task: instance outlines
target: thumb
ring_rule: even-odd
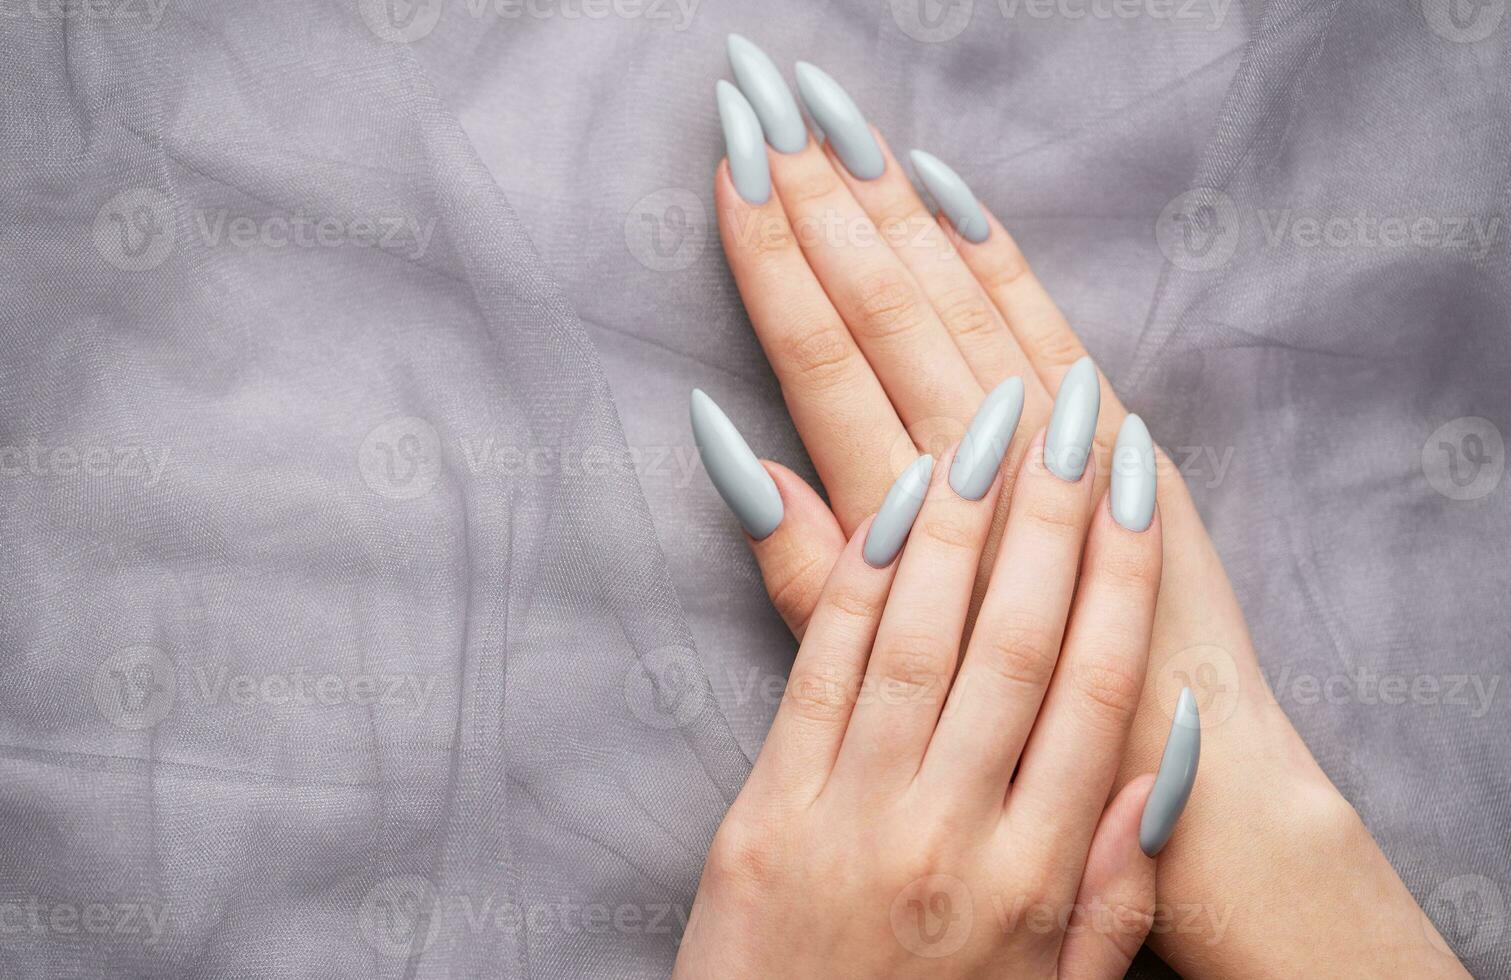
[[[1113,980],[1124,977],[1153,924],[1155,911],[1155,861],[1141,851],[1139,839],[1141,815],[1154,784],[1153,776],[1143,775],[1128,783],[1105,811],[1093,838],[1060,959],[1060,976],[1066,980]]]
[[[829,508],[813,489],[786,467],[759,460],[726,414],[704,391],[694,389],[690,403],[691,425],[705,470],[717,491],[746,529],[747,537],[774,605],[794,634],[801,638],[830,571],[847,543],[844,534]]]
[[[783,500],[784,514],[775,531],[761,540],[749,540],[772,603],[797,638],[801,639],[831,570],[846,546],[846,538],[837,520],[820,496],[796,474],[784,466],[768,461],[761,462],[776,484]]]

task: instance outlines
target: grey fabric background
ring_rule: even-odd
[[[1504,432],[1511,419],[1507,257],[1508,129],[1505,0],[1422,0],[1406,3],[1028,0],[485,2],[106,0],[91,6],[16,1],[0,9],[0,556],[0,977],[654,977],[667,973],[708,840],[760,744],[793,651],[736,528],[700,472],[685,421],[688,389],[701,384],[732,414],[760,453],[812,473],[732,287],[711,222],[711,174],[722,152],[712,96],[727,30],[745,32],[784,65],[805,57],[833,73],[899,150],[918,145],[952,163],[1015,233],[1116,387],[1184,466],[1241,597],[1277,698],[1476,976],[1511,976],[1511,740],[1503,681],[1511,639]]]

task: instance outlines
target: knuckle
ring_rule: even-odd
[[[858,315],[861,326],[869,336],[878,338],[904,333],[916,328],[923,320],[923,310],[916,286],[900,271],[892,268],[866,276],[859,284]]]
[[[1120,589],[1136,595],[1152,594],[1159,582],[1161,564],[1158,554],[1150,549],[1141,547],[1113,547],[1097,557],[1095,573],[1105,578]],[[1142,538],[1137,544],[1142,545]]]
[[[775,581],[768,581],[769,593],[772,603],[784,620],[793,623],[806,623],[822,587],[826,570],[823,555],[811,554],[797,563],[786,567]]]
[[[993,630],[983,663],[985,667],[1011,686],[1036,689],[1046,684],[1058,656],[1059,642],[1058,632],[1038,624],[1017,623]]]
[[[827,604],[846,616],[855,620],[872,621],[880,617],[881,609],[881,599],[849,588],[835,588],[822,600]]]
[[[758,821],[750,820],[731,812],[717,831],[709,851],[707,865],[709,873],[719,878],[748,885],[768,885],[779,877],[781,855],[775,835]]]
[[[891,639],[872,654],[876,659],[876,679],[885,686],[884,696],[908,700],[925,697],[936,691],[942,676],[943,655],[937,637],[918,634],[905,634]]]
[[[1087,517],[1085,505],[1079,494],[1063,492],[1039,492],[1029,495],[1025,504],[1023,517],[1033,529],[1058,541],[1079,540]],[[1061,491],[1063,487],[1055,487],[1055,491]]]
[[[1000,260],[982,276],[982,280],[987,289],[993,291],[1010,289],[1026,278],[1030,270],[1025,258],[1019,249],[1014,244],[1001,250]]]
[[[818,389],[830,388],[846,377],[852,369],[854,352],[852,341],[841,325],[832,323],[822,323],[804,327],[796,327],[782,343],[782,357],[804,383]]]
[[[784,695],[785,704],[800,717],[813,721],[827,723],[841,721],[848,716],[853,703],[853,681],[839,669],[814,666],[790,677]]]
[[[979,535],[956,519],[942,516],[933,516],[920,521],[919,528],[927,541],[949,551],[967,551],[975,548]]]
[[[802,173],[784,182],[780,188],[780,193],[785,203],[793,209],[801,209],[809,207],[831,196],[841,189],[840,177],[828,166],[805,167]]]
[[[954,291],[942,299],[939,306],[941,318],[951,333],[958,338],[971,338],[995,334],[999,327],[999,320],[995,311],[977,289],[973,288]]]
[[[1047,315],[1039,318],[1041,322],[1038,329],[1033,331],[1035,351],[1041,359],[1048,363],[1058,365],[1070,365],[1087,354],[1085,349],[1066,323],[1056,314],[1052,319]]]
[[[906,201],[888,201],[874,216],[874,223],[883,239],[894,247],[904,245],[909,241],[911,229],[918,223],[919,213],[917,209],[908,205]]]
[[[1132,721],[1142,690],[1143,677],[1135,675],[1131,666],[1114,658],[1105,657],[1080,665],[1074,672],[1074,686],[1078,700],[1090,715],[1111,731],[1121,730]]]
[[[759,258],[793,252],[798,247],[794,233],[786,220],[773,219],[761,222],[752,232],[745,244],[750,253]]]

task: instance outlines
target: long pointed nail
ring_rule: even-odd
[[[1147,856],[1154,857],[1165,846],[1189,798],[1196,776],[1200,756],[1201,734],[1197,703],[1190,689],[1182,688],[1161,763],[1141,818],[1139,837],[1140,847]]]
[[[765,204],[770,198],[771,187],[766,148],[761,125],[754,110],[737,87],[721,79],[716,86],[717,102],[725,139],[732,179],[743,200],[755,205]]]
[[[867,563],[876,568],[885,568],[899,553],[925,500],[933,470],[934,460],[929,454],[916,459],[897,479],[889,490],[868,532],[863,549],[863,557]]]
[[[867,180],[882,176],[885,165],[881,150],[866,120],[847,92],[830,76],[809,62],[798,62],[795,71],[800,96],[808,111],[849,172],[858,179]]]
[[[802,150],[808,143],[808,134],[794,97],[776,65],[758,46],[739,34],[730,34],[727,39],[727,52],[736,83],[758,116],[766,139],[773,148],[784,154]]]
[[[1112,517],[1128,531],[1141,532],[1147,529],[1152,521],[1156,498],[1156,464],[1152,440],[1146,426],[1137,414],[1128,414],[1121,427],[1114,448],[1110,489]]]
[[[1020,377],[1012,377],[998,385],[984,400],[968,428],[956,453],[949,475],[950,486],[962,497],[969,500],[980,500],[991,486],[1019,422],[1024,402],[1024,386]]]
[[[770,535],[780,523],[784,514],[782,498],[773,480],[730,420],[714,401],[700,389],[694,389],[691,398],[690,414],[693,433],[705,468],[716,489],[753,539],[760,540]]]
[[[1100,387],[1096,367],[1087,355],[1078,360],[1064,376],[1057,395],[1047,433],[1044,456],[1047,467],[1056,475],[1069,482],[1077,482],[1084,472],[1094,436],[1100,407]]]
[[[965,182],[954,170],[929,153],[915,149],[909,153],[915,169],[927,190],[958,232],[969,241],[975,243],[984,242],[989,235],[989,226],[984,212],[978,201]]]

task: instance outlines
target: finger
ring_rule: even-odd
[[[726,160],[715,177],[715,201],[724,249],[751,323],[781,385],[790,414],[823,483],[842,527],[850,531],[880,503],[890,481],[890,466],[877,464],[899,453],[898,467],[917,454],[884,390],[806,262],[775,192],[763,205],[752,205],[737,192]]]
[[[825,584],[846,544],[844,533],[828,507],[813,489],[796,474],[780,464],[762,461],[777,487],[784,503],[784,515],[776,530],[762,540],[749,540],[772,603],[797,638],[802,639]]]
[[[838,558],[816,605],[789,676],[786,691],[746,786],[754,794],[774,794],[796,805],[812,802],[829,778],[852,714],[894,573],[893,567],[875,568],[863,558],[864,540],[872,521],[864,521]]]
[[[870,788],[879,785],[904,785],[915,777],[933,733],[955,670],[978,563],[991,523],[1001,479],[999,471],[980,499],[965,499],[946,478],[955,457],[952,453],[935,472],[898,565],[898,571],[868,664],[863,696],[856,708],[836,769],[836,777]],[[896,551],[874,551],[867,556],[874,562],[890,562]],[[884,507],[872,529],[873,536],[889,517]]]
[[[1068,980],[1100,980],[1124,976],[1153,925],[1155,909],[1155,861],[1142,852],[1139,841],[1140,817],[1154,780],[1143,775],[1126,785],[1101,817],[1088,854],[1060,957],[1060,976]]]
[[[1043,463],[1045,433],[1039,431],[1017,478],[991,578],[961,666],[920,775],[920,782],[992,812],[1000,811],[1012,773],[1032,728],[1057,662],[1074,593],[1081,553],[1091,515],[1095,460],[1077,482],[1067,482],[1050,471]]]
[[[903,422],[910,427],[954,421],[957,435],[985,394],[908,268],[881,237],[823,149],[811,143],[799,152],[772,156],[771,174],[806,259],[882,384]],[[809,64],[798,64],[799,93],[834,145],[849,146],[861,138],[880,159],[871,134],[853,103],[831,78]]]
[[[1025,422],[1033,432],[1048,419],[1049,396],[1002,317],[930,210],[925,205],[878,131],[872,130],[886,165],[882,175],[872,180],[857,180],[841,166],[834,167],[888,244],[912,273],[981,386],[987,391],[1009,376],[1025,377]],[[954,173],[930,155],[913,151],[914,166],[937,198],[944,191],[940,180]],[[976,225],[984,230],[984,215]]]
[[[1054,394],[1067,371],[1088,353],[1062,312],[1033,272],[1015,241],[989,210],[981,208],[990,232],[983,242],[970,242],[952,229],[946,233],[1007,324],[1046,390]],[[1094,440],[1099,454],[1105,454],[1112,446],[1126,410],[1105,378],[1101,377],[1103,410]]]
[[[1007,822],[1039,853],[1074,853],[1087,847],[1099,815],[1108,799],[1142,692],[1161,565],[1161,541],[1158,514],[1153,508],[1152,469],[1146,490],[1150,505],[1149,524],[1137,532],[1120,525],[1113,515],[1127,511],[1123,501],[1099,505],[1094,516],[1061,655],[1007,801]],[[1122,477],[1113,480],[1113,494],[1126,495],[1130,488]],[[1074,879],[1062,883],[1073,891]]]

